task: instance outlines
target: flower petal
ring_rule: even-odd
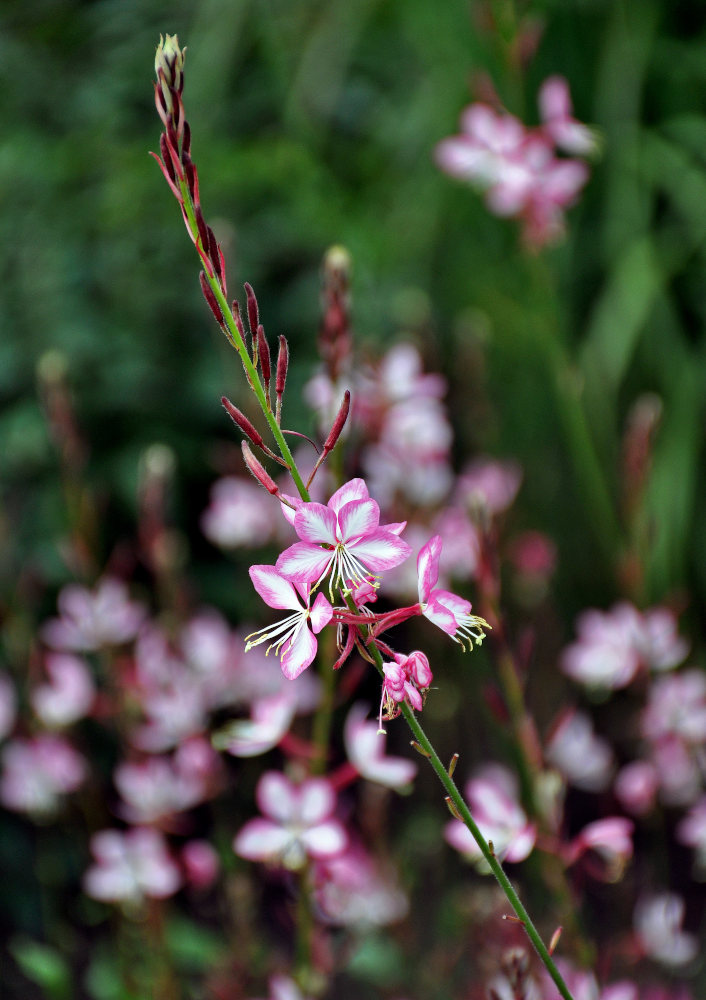
[[[285,676],[291,680],[295,679],[312,663],[317,651],[317,641],[303,620],[301,625],[295,632],[290,640],[284,645],[281,662],[282,670]]]
[[[277,771],[267,771],[260,779],[257,786],[255,796],[259,808],[265,816],[283,823],[289,822],[298,812],[298,803],[299,799],[297,787],[283,774]]]
[[[442,605],[433,600],[426,605],[423,611],[423,615],[444,631],[453,636],[457,630],[458,625],[455,616],[447,609]]]
[[[420,550],[417,561],[418,577],[418,591],[421,604],[426,604],[430,593],[437,583],[439,571],[439,562],[442,546],[441,536],[436,535]]]
[[[337,514],[345,503],[357,500],[365,500],[369,498],[369,492],[364,480],[360,478],[354,478],[338,489],[332,496],[328,502],[328,507]]]
[[[245,824],[233,841],[233,849],[236,854],[249,860],[264,861],[276,858],[283,853],[292,838],[292,833],[285,828],[265,820],[256,818]]]
[[[323,549],[305,542],[299,542],[294,544],[281,553],[277,560],[276,567],[279,573],[296,583],[300,590],[306,591],[312,582],[316,581],[324,575],[334,556],[333,551]]]
[[[399,565],[411,554],[412,550],[407,543],[392,533],[382,529],[378,529],[356,542],[350,543],[348,547],[372,572],[381,572]]]
[[[319,823],[331,815],[335,808],[336,802],[335,793],[329,781],[323,778],[311,778],[303,782],[299,788],[300,796],[300,820],[303,825],[310,826]]]
[[[365,500],[363,501],[352,501],[344,505],[338,513],[338,520],[341,540],[345,542],[361,536],[368,536],[378,528],[380,513],[378,504],[373,500]]]
[[[249,570],[249,574],[256,590],[268,606],[274,608],[300,611],[302,607],[293,585],[289,580],[284,578],[280,571],[273,566],[267,565],[252,565]]]
[[[333,613],[332,606],[326,598],[323,593],[319,593],[314,602],[310,615],[311,626],[315,634],[318,634],[331,620]]]
[[[301,839],[308,854],[313,857],[318,858],[335,856],[343,851],[347,845],[347,837],[344,827],[336,820],[331,820],[313,827],[303,833]]]
[[[326,506],[312,502],[302,504],[295,515],[294,525],[296,532],[303,541],[313,544],[326,544],[335,545],[337,541],[336,531],[337,525],[336,514]]]

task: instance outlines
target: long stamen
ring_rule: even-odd
[[[292,632],[296,631],[298,624],[302,624],[301,623],[309,612],[303,611],[296,612],[277,623],[252,633],[246,637],[245,642],[246,642],[245,651],[270,639],[275,638],[283,633]],[[285,634],[280,641],[280,645],[287,637]],[[273,643],[269,648],[272,648]]]

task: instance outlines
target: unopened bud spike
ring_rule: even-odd
[[[232,420],[256,447],[265,448],[265,444],[261,435],[247,417],[233,404],[224,395],[221,399],[221,403]]]
[[[242,450],[245,462],[248,469],[254,477],[271,495],[278,495],[278,486],[272,479],[258,460],[254,456],[247,442],[248,441],[242,441]]]
[[[459,753],[454,753],[449,763],[447,770],[449,777],[453,777],[454,772],[459,759]]]
[[[417,741],[413,740],[409,743],[418,753],[428,759],[429,759],[430,755]]]
[[[457,819],[462,821],[462,818],[456,806],[450,797],[446,795],[445,800],[450,813]]]
[[[208,282],[205,272],[203,270],[198,274],[202,292],[216,320],[222,328],[224,325],[224,319],[220,307],[214,294]]]
[[[266,339],[263,325],[258,323],[257,332],[258,356],[266,392],[269,398],[269,389],[271,378],[271,360],[269,346]]]

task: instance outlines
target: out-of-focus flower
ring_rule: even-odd
[[[191,840],[184,845],[181,851],[180,858],[186,882],[198,889],[206,889],[214,883],[220,871],[220,862],[217,852],[210,843],[204,840]]]
[[[88,771],[85,759],[62,737],[52,734],[40,734],[31,739],[16,739],[8,742],[2,750],[2,774],[0,778],[0,800],[7,808],[39,817],[51,814],[59,805],[60,796],[75,791],[86,778]]]
[[[251,634],[246,640],[246,652],[253,647],[271,640],[271,646],[281,658],[282,673],[291,680],[296,679],[312,662],[316,654],[318,644],[315,636],[330,622],[333,612],[329,601],[320,592],[310,608],[310,583],[298,577],[294,584],[273,566],[257,565],[250,567],[249,573],[254,587],[268,606],[294,612],[280,622]]]
[[[518,862],[529,856],[535,844],[536,832],[534,824],[530,823],[519,802],[516,780],[509,770],[500,765],[488,765],[466,785],[467,799],[473,816],[485,839],[492,842],[495,855],[502,860]],[[454,847],[485,870],[485,863],[480,850],[470,832],[460,820],[454,820],[446,826],[444,833],[446,840]]]
[[[545,753],[548,762],[560,772],[572,785],[587,791],[596,792],[605,790],[609,784],[614,763],[612,751],[608,743],[595,734],[591,718],[584,712],[573,709],[564,713],[555,725],[548,741]]]
[[[673,669],[688,653],[688,646],[677,634],[675,617],[665,608],[655,608],[641,613],[626,601],[605,612],[590,610],[582,613],[577,620],[578,640],[563,651],[560,667],[566,674],[579,683],[592,687],[616,689],[628,686],[641,668],[659,671]]]
[[[654,767],[659,787],[659,797],[664,804],[670,806],[688,806],[697,799],[703,788],[701,761],[700,763],[701,746],[691,747],[682,739],[677,736],[667,736],[654,743],[651,748],[651,762]]]
[[[352,845],[343,853],[333,858],[316,862],[314,880],[316,902],[320,908],[323,919],[328,923],[361,928],[383,926],[394,923],[404,918],[409,910],[409,902],[404,892],[397,886],[391,873],[380,866],[358,845]]]
[[[312,1000],[303,994],[295,982],[289,977],[282,975],[276,975],[270,978],[269,983],[270,995],[268,1000]]]
[[[409,784],[416,775],[417,767],[415,763],[403,758],[387,756],[385,752],[385,738],[376,723],[367,719],[367,712],[364,705],[358,703],[353,705],[347,716],[344,729],[344,739],[348,758],[360,775],[368,780],[379,783],[391,788],[401,788]]]
[[[16,714],[16,707],[17,701],[14,686],[8,675],[0,671],[0,740],[4,739],[11,731],[14,725]]]
[[[210,502],[201,519],[201,527],[204,534],[211,542],[224,548],[251,547],[262,547],[272,540],[276,531],[276,520],[273,509],[262,501],[262,489],[252,481],[232,476],[228,476],[216,481],[211,489]]]
[[[590,128],[573,118],[573,109],[568,84],[565,78],[557,75],[545,79],[539,91],[538,103],[545,130],[559,147],[567,153],[580,156],[589,156],[595,154],[598,144],[596,133]]]
[[[70,584],[63,588],[59,594],[57,603],[60,617],[47,622],[40,632],[45,642],[56,649],[75,651],[92,651],[109,646],[122,644],[134,638],[146,616],[146,610],[141,604],[130,601],[126,585],[117,579],[104,577],[93,592],[77,584]]]
[[[653,764],[648,761],[637,760],[625,765],[617,774],[614,785],[614,792],[624,809],[637,816],[643,816],[650,812],[654,805],[659,784],[658,776]]]
[[[457,480],[456,495],[459,502],[470,511],[482,511],[491,517],[501,514],[511,506],[517,496],[522,480],[522,470],[517,462],[510,460],[500,460],[482,457],[476,459],[468,464]]]
[[[499,113],[487,105],[478,102],[468,107],[461,116],[461,134],[444,140],[436,147],[436,162],[446,173],[466,181],[484,193],[488,210],[502,217],[516,217],[523,220],[525,243],[535,248],[556,242],[564,233],[564,210],[572,204],[588,179],[589,171],[585,164],[575,159],[559,158],[555,155],[555,146],[578,153],[583,139],[583,154],[589,151],[587,139],[590,132],[572,118],[567,88],[562,101],[555,77],[542,94],[546,114],[545,125],[534,129],[527,128],[515,117],[507,113]]]
[[[682,930],[685,909],[682,897],[670,892],[667,892],[645,898],[638,902],[634,915],[634,929],[644,955],[668,967],[677,967],[685,965],[694,959],[698,953],[698,943],[696,937]]]
[[[689,744],[700,744],[706,741],[706,673],[698,669],[694,669],[656,679],[651,689],[648,703],[642,719],[642,734],[648,739],[655,742],[668,737],[677,737]]]
[[[640,1000],[641,994],[636,984],[627,980],[620,981],[601,988],[592,972],[576,969],[568,960],[556,959],[556,964],[574,1000]],[[542,981],[541,1000],[561,1000],[557,987],[544,968],[541,972]]]
[[[166,820],[203,802],[214,790],[218,772],[219,757],[207,741],[197,737],[181,744],[172,758],[154,757],[138,762],[122,762],[114,771],[114,783],[123,801],[119,814],[130,823],[144,825]]]
[[[399,536],[398,532],[380,524],[380,511],[377,503],[369,497],[367,486],[362,479],[352,479],[334,493],[326,506],[315,503],[302,503],[295,513],[294,528],[302,541],[289,547],[278,558],[276,566],[278,572],[295,583],[303,594],[312,586],[316,587],[330,574],[329,589],[331,600],[334,588],[352,589],[367,579],[370,583],[381,573],[403,562],[412,550]]]
[[[234,839],[233,846],[235,853],[250,860],[278,863],[286,868],[294,870],[303,867],[307,856],[317,859],[333,857],[345,850],[348,840],[345,828],[333,816],[336,805],[336,796],[330,783],[325,778],[310,778],[297,785],[280,772],[269,771],[259,781],[256,792],[257,803],[265,818],[257,818],[247,822]]]
[[[632,834],[634,825],[632,821],[623,817],[613,817],[600,819],[589,824],[571,841],[567,851],[567,862],[572,865],[589,851],[595,852],[601,859],[605,867],[599,871],[594,866],[593,871],[596,876],[607,882],[617,882],[622,878],[626,864],[631,859],[633,852]]]
[[[89,714],[95,698],[95,688],[91,674],[85,662],[81,659],[70,654],[55,653],[47,655],[45,665],[50,682],[34,689],[31,694],[31,701],[35,712],[46,726],[60,728],[70,725]]]
[[[706,795],[693,806],[685,817],[678,824],[676,834],[680,841],[695,850],[697,868],[701,874],[706,873]]]
[[[213,735],[214,746],[238,757],[249,757],[263,754],[279,744],[288,731],[296,711],[296,701],[285,691],[255,701],[252,705],[250,718],[234,720]]]
[[[137,905],[143,902],[145,897],[156,898],[165,898],[174,894],[181,885],[180,873],[169,853],[163,836],[154,829],[137,827],[124,832],[116,830],[103,830],[92,836],[90,845],[96,862],[85,872],[83,883],[84,891],[93,898],[106,902],[123,903]]]

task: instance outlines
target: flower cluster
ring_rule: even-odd
[[[567,81],[556,75],[544,81],[539,93],[539,103],[542,125],[530,129],[513,115],[483,103],[472,104],[461,115],[461,135],[443,140],[436,148],[436,162],[446,173],[467,181],[485,194],[487,207],[496,215],[522,219],[524,241],[534,249],[556,242],[564,232],[564,210],[572,204],[588,179],[589,173],[585,163],[572,157],[590,157],[596,150],[596,137],[590,129],[573,118],[571,101]],[[556,155],[559,150],[571,157]]]

